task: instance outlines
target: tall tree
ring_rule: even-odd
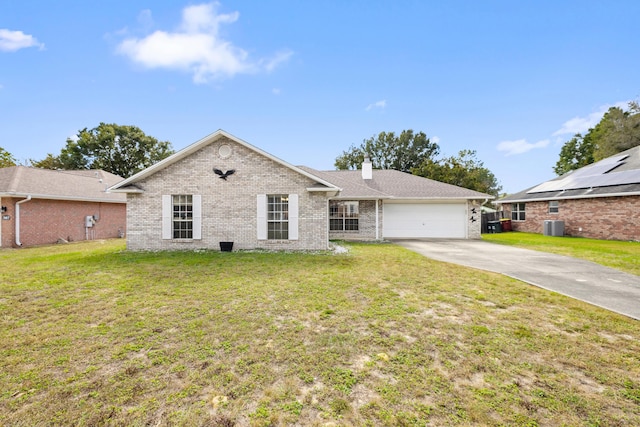
[[[489,169],[485,167],[483,162],[478,159],[476,151],[466,149],[459,152],[457,156],[451,156],[438,160],[430,159],[426,159],[418,166],[412,169],[413,174],[424,177],[470,189],[484,193],[493,195],[497,197],[502,188],[499,184],[495,176]]]
[[[15,166],[16,164],[16,160],[11,153],[10,153],[4,149],[5,148],[0,147],[0,168]]]
[[[640,114],[632,109],[625,111],[617,107],[612,107],[605,114],[602,119],[594,128],[589,130],[595,140],[594,151],[594,160],[597,161],[606,158],[633,147],[640,145]]]
[[[55,170],[65,169],[63,164],[61,162],[58,157],[50,153],[49,152],[44,159],[40,160],[30,159],[29,161],[32,166],[37,168]]]
[[[598,161],[634,147],[640,145],[640,106],[637,101],[629,102],[629,109],[625,111],[618,107],[613,107],[608,110],[598,124],[588,130],[584,136],[577,134],[563,145],[557,162],[553,169],[556,174],[560,175]]]
[[[571,140],[566,142],[561,149],[560,155],[559,159],[553,168],[554,172],[559,176],[587,165],[594,162],[594,152],[593,139],[591,134],[587,133],[585,137],[578,133]]]
[[[38,162],[33,162],[33,166],[59,169],[102,169],[126,178],[150,166],[174,153],[169,141],[160,142],[155,138],[147,135],[137,127],[101,123],[96,128],[80,130],[74,139],[69,138],[66,145],[58,156],[49,155],[44,159]]]
[[[435,143],[431,142],[425,133],[421,132],[415,133],[410,129],[402,131],[399,136],[392,132],[382,132],[377,135],[363,141],[360,146],[353,145],[335,160],[335,166],[337,170],[358,169],[366,156],[370,157],[374,168],[383,169],[393,169],[409,173],[412,168],[417,166],[426,159],[431,158],[439,153],[439,146]]]

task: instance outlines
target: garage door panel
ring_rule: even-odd
[[[383,232],[384,238],[466,238],[466,207],[462,204],[384,204]]]

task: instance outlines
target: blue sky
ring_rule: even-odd
[[[59,153],[69,136],[103,122],[138,126],[147,134],[170,142],[176,151],[221,128],[293,164],[333,170],[335,158],[351,146],[383,131],[421,130],[438,143],[444,156],[456,155],[460,149],[472,149],[501,182],[504,191],[513,193],[551,178],[561,145],[577,132],[583,132],[598,122],[608,107],[637,100],[640,93],[640,54],[637,20],[640,13],[639,1],[404,1],[230,1],[208,3],[172,1],[67,1],[1,0],[0,5],[0,145],[21,162]]]

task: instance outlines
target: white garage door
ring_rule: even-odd
[[[385,203],[383,217],[383,238],[466,238],[466,204],[393,204]]]

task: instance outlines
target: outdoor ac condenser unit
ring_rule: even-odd
[[[556,220],[545,220],[543,226],[543,235],[548,236],[553,236],[560,237],[564,236],[564,221]]]

